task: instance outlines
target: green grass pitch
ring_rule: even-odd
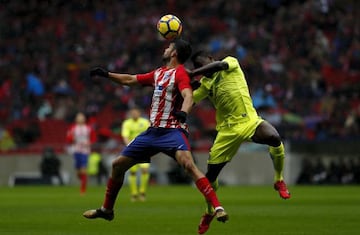
[[[82,213],[86,210],[98,207],[102,204],[105,186],[95,186],[89,187],[87,194],[83,196],[79,195],[78,187],[52,187],[42,186],[36,187],[30,186],[10,188],[0,188],[0,235],[7,235],[122,235],[178,235],[197,234],[197,226],[204,207],[202,196],[191,184],[183,186],[149,186],[147,202],[130,202],[128,188],[124,187],[120,193],[116,204],[115,219],[111,222],[100,219],[88,220],[82,217]],[[230,220],[226,224],[214,221],[206,235],[338,235],[345,235],[360,234],[360,186],[341,186],[337,187],[323,186],[290,186],[292,198],[286,201],[281,199],[271,186],[231,186],[219,188],[218,195],[230,216]]]

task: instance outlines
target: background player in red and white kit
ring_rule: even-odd
[[[96,134],[92,127],[86,123],[86,118],[83,113],[79,112],[75,118],[75,123],[71,126],[67,132],[66,139],[67,143],[71,144],[70,150],[74,157],[75,164],[75,168],[77,172],[77,175],[80,181],[80,193],[83,194],[86,192],[87,180],[87,169],[88,157],[91,151],[91,145],[96,142]]]
[[[224,222],[228,220],[228,216],[218,200],[216,194],[205,175],[200,171],[194,163],[188,139],[186,118],[193,104],[192,91],[190,83],[190,79],[183,64],[191,54],[191,48],[189,43],[180,39],[178,39],[170,43],[169,47],[164,50],[163,59],[166,65],[148,73],[135,75],[115,73],[109,72],[102,68],[96,68],[91,71],[89,75],[107,77],[118,84],[127,85],[132,85],[136,84],[149,85],[154,87],[150,116],[151,125],[148,130],[136,137],[121,153],[113,162],[111,176],[108,180],[104,203],[101,208],[87,211],[83,214],[87,219],[102,218],[111,221],[114,217],[113,209],[117,195],[123,184],[125,172],[132,166],[138,163],[146,162],[150,162],[150,158],[157,153],[162,152],[175,159],[192,177],[195,182],[198,189],[204,196],[214,207],[217,220]]]

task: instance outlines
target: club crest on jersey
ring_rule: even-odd
[[[165,82],[170,79],[171,75],[173,72],[171,69],[170,71],[168,71],[164,72],[163,79],[162,78],[162,83],[166,83]]]
[[[159,86],[161,86],[168,82],[168,80],[170,80],[172,76],[173,72],[174,74],[174,69],[167,71],[165,71],[161,79],[158,83]]]

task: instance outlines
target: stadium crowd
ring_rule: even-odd
[[[0,5],[0,132],[1,149],[23,146],[40,136],[38,124],[48,118],[71,122],[77,110],[84,111],[91,119],[98,130],[111,130],[118,133],[119,125],[128,109],[136,105],[144,109],[150,105],[151,89],[130,89],[99,80],[90,80],[88,73],[91,66],[102,65],[110,70],[131,73],[135,71],[146,72],[152,70],[161,59],[164,43],[157,34],[155,25],[160,16],[172,12],[182,20],[184,29],[183,36],[190,41],[195,49],[200,42],[207,45],[207,49],[220,58],[229,54],[236,56],[240,61],[247,78],[255,106],[261,115],[277,127],[284,139],[297,140],[360,139],[360,36],[359,5],[358,1],[316,0],[293,1],[287,0],[259,0],[255,1],[223,0],[204,1],[140,0],[95,1],[91,0],[73,1],[54,0],[50,1],[19,1],[1,0]],[[213,110],[207,101],[195,107],[190,122],[194,147],[200,147],[202,142],[210,143],[214,133]],[[26,123],[18,129],[14,123]]]

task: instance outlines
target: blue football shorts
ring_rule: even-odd
[[[122,150],[121,155],[132,158],[140,162],[150,162],[150,158],[156,154],[161,152],[173,158],[175,157],[176,151],[181,150],[186,151],[190,151],[191,149],[188,139],[188,133],[184,130],[180,128],[161,128],[149,127],[146,131],[139,135]]]
[[[80,153],[74,153],[75,165],[75,167],[76,169],[85,168],[87,167],[88,159],[88,154]]]

